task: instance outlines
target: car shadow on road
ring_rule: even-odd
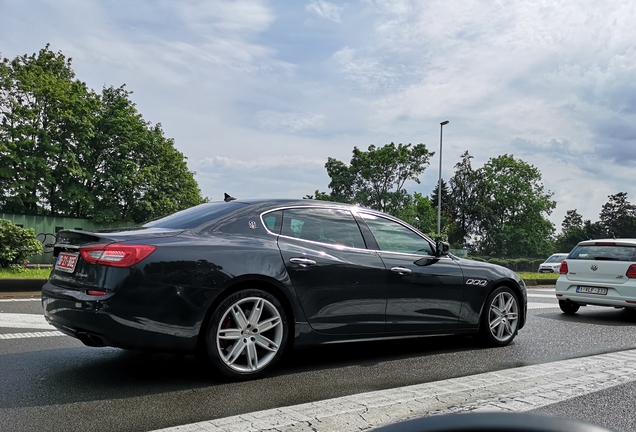
[[[435,380],[438,372],[449,363],[443,358],[448,355],[469,355],[482,347],[474,338],[457,336],[432,337],[329,345],[290,351],[268,377],[262,380],[242,383],[229,382],[218,375],[210,365],[190,355],[131,351],[112,348],[94,348],[82,347],[0,355],[0,367],[3,371],[2,386],[12,392],[0,392],[0,408],[12,408],[139,397],[178,392],[207,392],[217,388],[222,392],[258,388],[265,392],[268,387],[301,383],[304,390],[291,393],[297,401],[305,398],[304,392],[326,394],[331,397],[368,390]]]
[[[636,309],[621,309],[605,307],[595,307],[585,306],[580,308],[576,314],[570,315],[563,313],[540,313],[536,316],[559,321],[583,324],[590,324],[602,326],[616,327],[627,326],[636,326]]]

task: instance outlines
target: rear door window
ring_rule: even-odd
[[[329,209],[301,208],[303,209],[290,209],[284,210],[281,234],[286,236],[304,240],[308,240],[322,243],[339,245],[356,248],[366,248],[360,229],[351,212],[347,210]]]

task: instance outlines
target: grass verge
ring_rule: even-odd
[[[523,279],[549,279],[554,280],[558,279],[559,275],[560,274],[551,273],[547,273],[521,272],[517,272],[518,275]]]
[[[38,269],[36,268],[21,268],[17,270],[14,269],[0,268],[0,279],[11,279],[9,278],[18,279],[48,279],[51,269],[49,268]]]

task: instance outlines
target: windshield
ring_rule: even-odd
[[[559,263],[563,261],[567,256],[568,255],[562,254],[564,255],[553,255],[548,258],[545,262],[546,263]]]
[[[216,202],[203,204],[183,210],[162,218],[148,222],[142,225],[144,228],[153,227],[176,229],[189,229],[194,228],[214,219],[231,212],[239,208],[246,206],[248,204],[232,201],[230,202]]]

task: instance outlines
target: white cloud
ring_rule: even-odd
[[[346,47],[333,54],[332,58],[337,64],[339,69],[348,79],[357,83],[364,90],[374,91],[389,86],[395,82],[396,74],[391,66],[384,65],[380,59],[371,57],[363,58],[356,58],[356,50]]]
[[[306,10],[315,14],[322,18],[330,20],[337,23],[341,23],[341,14],[344,8],[344,7],[322,0],[314,0],[306,5]]]
[[[294,133],[312,129],[316,130],[321,129],[325,126],[327,120],[327,116],[323,114],[301,113],[282,113],[269,110],[258,111],[257,116],[259,126],[268,130],[280,131]]]

